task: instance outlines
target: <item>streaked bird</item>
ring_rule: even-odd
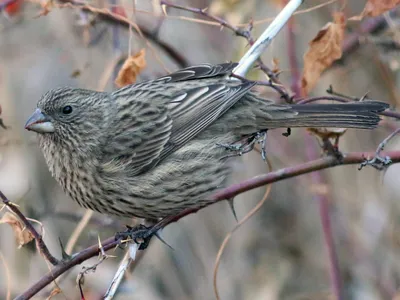
[[[251,90],[256,83],[243,80],[231,80],[229,77],[236,63],[214,65],[203,64],[184,69],[158,79],[127,86],[111,93],[71,88],[60,88],[49,91],[39,100],[36,110],[26,123],[25,128],[37,132],[40,146],[52,174],[68,195],[82,206],[102,213],[127,217],[134,216],[149,219],[156,219],[176,214],[186,208],[199,206],[210,200],[211,195],[226,185],[232,170],[233,154],[238,154],[247,149],[268,129],[299,127],[336,127],[370,129],[375,128],[380,120],[379,113],[387,108],[388,104],[376,101],[367,101],[338,104],[279,105],[261,97]]]

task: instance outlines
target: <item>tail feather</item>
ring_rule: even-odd
[[[284,111],[280,114],[275,114],[276,118],[272,118],[264,119],[262,123],[267,128],[298,127],[335,127],[352,128],[371,129],[376,127],[380,120],[379,114],[390,106],[386,103],[375,101],[364,101],[362,102],[355,102],[339,104],[315,104],[293,105],[291,106],[289,111]]]

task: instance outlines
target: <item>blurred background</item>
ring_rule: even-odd
[[[188,65],[199,63],[217,63],[239,60],[248,47],[246,40],[194,13],[167,7],[165,17],[158,0],[93,0],[86,3],[92,7],[112,9],[112,14],[93,14],[79,8],[78,3],[52,1],[32,2],[0,0],[0,93],[1,117],[7,129],[0,128],[0,189],[9,199],[18,204],[26,216],[40,221],[45,231],[44,239],[53,255],[61,257],[59,237],[65,246],[86,212],[65,195],[50,175],[33,133],[24,131],[24,123],[33,111],[41,95],[51,88],[67,86],[110,91],[116,88],[114,81],[125,58],[145,48],[146,66],[138,76],[137,81],[151,79]],[[344,299],[395,299],[400,283],[400,206],[399,202],[400,166],[394,165],[382,173],[370,167],[358,172],[356,165],[333,168],[320,172],[318,181],[310,174],[275,183],[263,207],[233,234],[222,256],[217,279],[219,293],[222,299],[333,299],[330,259],[321,221],[323,207],[328,208],[337,260]],[[217,252],[224,238],[237,224],[226,202],[222,201],[167,227],[162,235],[174,251],[155,238],[139,261],[125,277],[115,299],[214,299],[213,274]],[[321,96],[330,85],[339,93],[360,98],[367,93],[369,98],[385,101],[395,107],[400,99],[399,12],[395,10],[375,18],[347,22],[345,41],[360,46],[346,48],[342,60],[326,71],[311,94]],[[332,13],[343,8],[347,17],[359,15],[366,1],[325,1],[310,0],[303,4],[302,9],[315,8],[296,15],[293,19],[291,36],[285,27],[262,57],[266,64],[281,71],[279,78],[289,90],[293,73],[288,48],[293,46],[300,73],[303,65],[302,58],[310,41],[326,23],[332,21]],[[8,290],[14,298],[48,272],[48,266],[32,242],[19,249],[11,227],[0,223],[0,299],[6,299]],[[253,36],[257,38],[282,7],[285,0],[170,0],[175,4],[196,8],[208,8],[208,12],[244,29],[250,20],[254,20]],[[295,165],[323,155],[317,140],[303,129],[298,129],[287,139],[279,129],[269,133],[267,148],[268,156],[274,170]],[[111,236],[133,222],[94,213],[73,245],[74,253]],[[348,130],[340,141],[340,151],[374,151],[379,143],[398,126],[394,121],[386,120],[374,131]],[[102,299],[124,253],[120,248],[108,253],[117,257],[108,259],[86,276],[83,288],[86,299]],[[80,299],[76,278],[83,266],[89,267],[99,260],[93,258],[74,268],[59,278],[58,284],[62,291],[51,299]],[[238,160],[235,176],[236,182],[268,171],[259,154],[254,151]],[[235,200],[236,211],[240,220],[260,201],[266,191],[264,187],[240,195]],[[112,16],[125,17],[142,28],[143,37]],[[259,88],[265,97],[282,101],[277,93],[267,88]],[[46,299],[54,288],[54,284],[44,289],[35,299]],[[267,80],[263,72],[255,71],[249,75],[252,79]],[[395,149],[399,143],[394,139],[386,149]]]

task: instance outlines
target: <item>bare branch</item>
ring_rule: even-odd
[[[341,158],[330,156],[325,157],[294,166],[285,168],[272,172],[254,177],[237,184],[232,185],[216,193],[205,206],[192,209],[188,209],[177,215],[170,217],[164,219],[155,226],[162,228],[188,215],[196,212],[205,207],[217,202],[235,197],[237,195],[261,186],[305,174],[342,165],[346,165],[359,164],[370,158],[375,156],[375,152],[352,152],[350,153],[344,153]],[[72,259],[56,266],[49,272],[40,279],[22,294],[14,299],[21,300],[29,299],[54,280],[59,276],[71,268],[94,256],[98,255],[100,251],[99,245],[95,244],[84,250],[73,255]],[[114,237],[110,237],[102,242],[102,248],[105,252],[115,247],[122,242]],[[390,157],[393,163],[400,163],[400,151],[388,151],[381,154]]]
[[[16,205],[11,202],[3,193],[4,192],[0,191],[0,197],[5,205],[14,213],[15,213],[18,217],[23,223],[27,229],[31,232],[35,239],[37,247],[38,247],[40,253],[44,255],[44,256],[52,265],[56,265],[59,264],[59,260],[54,257],[50,252],[47,247],[42,238],[42,235],[38,233],[34,227],[31,223],[23,214]]]

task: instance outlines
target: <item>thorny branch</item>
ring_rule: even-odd
[[[254,177],[237,184],[232,185],[216,193],[206,205],[198,208],[185,210],[181,214],[164,219],[156,225],[159,228],[163,228],[168,225],[175,222],[188,215],[196,212],[205,207],[217,202],[225,200],[255,188],[297,176],[337,166],[344,165],[361,164],[366,160],[375,156],[375,152],[353,152],[349,153],[343,153],[341,160],[333,156],[329,156],[318,159],[294,166],[285,168],[272,172]],[[99,254],[101,250],[97,243],[84,250],[74,254],[70,260],[56,266],[49,272],[41,278],[22,294],[17,297],[16,300],[29,299],[62,274],[71,268],[81,263],[86,260]],[[106,252],[120,244],[121,240],[116,240],[113,236],[101,242],[102,248]],[[400,163],[400,151],[390,151],[381,153],[381,155],[390,157],[393,163]]]

